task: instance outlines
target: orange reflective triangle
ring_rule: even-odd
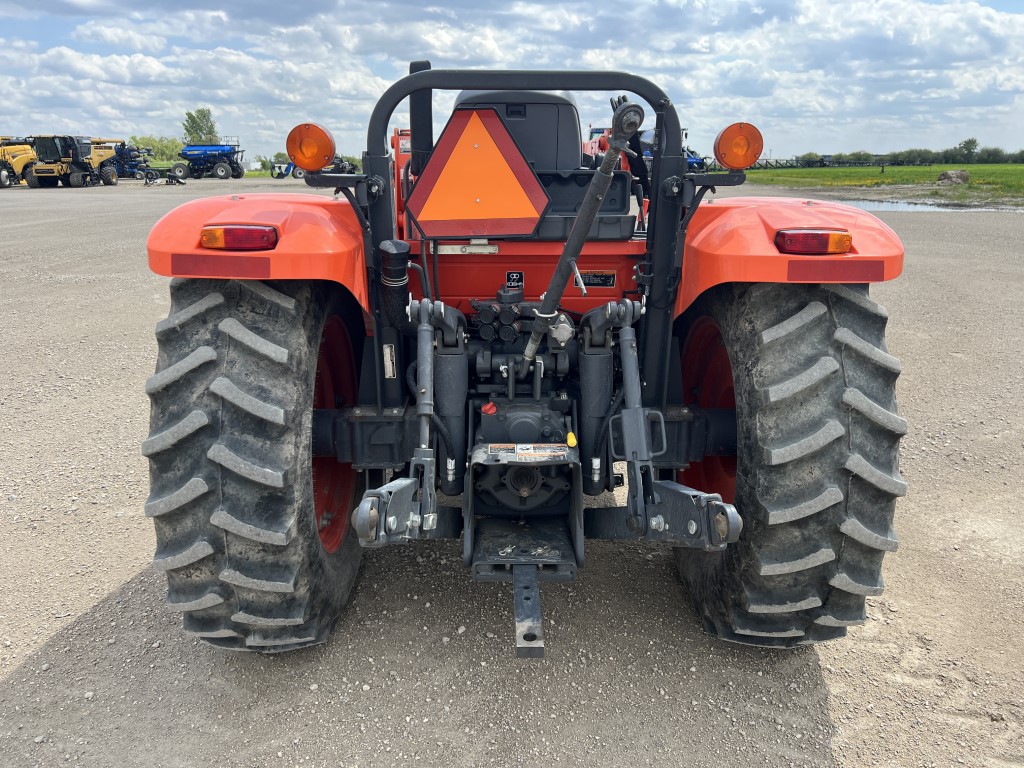
[[[457,111],[442,134],[428,163],[409,199],[407,207],[426,237],[451,237],[481,235],[527,235],[533,232],[548,203],[548,197],[494,109]]]

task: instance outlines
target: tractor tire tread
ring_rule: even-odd
[[[294,313],[296,306],[295,299],[268,285],[264,282],[256,280],[245,280],[238,283],[243,287],[269,303],[277,306],[289,312]]]
[[[778,403],[807,391],[823,383],[831,376],[841,370],[839,363],[833,357],[821,357],[808,368],[782,381],[762,390],[764,399],[769,403]]]
[[[705,628],[725,640],[772,647],[789,647],[838,638],[866,619],[865,598],[883,593],[881,570],[883,555],[896,549],[899,543],[892,526],[896,499],[907,491],[898,469],[898,445],[908,426],[896,410],[895,383],[902,366],[885,348],[884,337],[888,313],[869,297],[866,286],[776,284],[723,286],[706,293],[682,320],[680,332],[700,315],[710,315],[719,326],[733,366],[740,451],[735,504],[745,520],[741,540],[719,555],[677,550],[677,562]]]
[[[209,541],[201,539],[189,543],[183,547],[174,549],[168,548],[158,549],[154,557],[154,566],[159,570],[168,570],[181,568],[196,562],[212,554],[214,550]]]
[[[356,537],[347,537],[341,551],[329,556],[321,545],[312,512],[309,433],[319,330],[329,309],[346,301],[329,284],[294,282],[253,287],[245,281],[175,279],[171,284],[171,308],[167,319],[157,325],[158,354],[157,371],[145,384],[152,401],[151,433],[142,446],[150,461],[151,494],[145,509],[155,526],[157,545],[153,566],[167,573],[167,606],[182,615],[183,631],[221,648],[242,651],[279,652],[324,642],[346,602],[356,576],[360,551]]]
[[[179,421],[160,432],[153,434],[142,443],[142,455],[148,457],[169,449],[188,437],[193,433],[209,424],[211,420],[204,410],[196,409]]]
[[[180,509],[209,491],[210,487],[201,477],[192,477],[186,484],[163,497],[155,498],[151,496],[145,504],[145,513],[147,517],[156,517],[174,512]]]
[[[280,426],[284,426],[286,422],[286,414],[284,409],[245,392],[227,377],[221,376],[214,380],[210,387],[210,391],[218,395],[225,401],[261,419]]]
[[[222,321],[218,327],[221,331],[256,352],[278,363],[286,364],[288,360],[288,349],[278,345],[254,332],[232,317]]]
[[[184,359],[156,373],[147,379],[145,387],[146,393],[152,395],[167,388],[180,380],[204,364],[215,361],[217,357],[216,351],[208,346],[201,346],[191,351]]]
[[[159,337],[170,331],[179,329],[184,324],[203,313],[224,303],[224,296],[219,292],[214,291],[208,294],[201,299],[157,323],[156,328],[156,335]]]
[[[280,546],[287,546],[295,536],[295,522],[294,518],[285,521],[283,525],[273,529],[242,520],[221,508],[215,511],[211,518],[211,523],[224,530],[259,543]]]
[[[818,452],[845,435],[845,428],[837,420],[829,420],[813,433],[789,443],[774,447],[764,447],[764,453],[768,464],[773,466],[790,463],[800,459],[806,458]]]
[[[222,443],[217,443],[212,446],[207,453],[207,458],[234,473],[255,483],[277,489],[283,489],[287,481],[287,473],[243,458]]]

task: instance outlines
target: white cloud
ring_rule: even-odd
[[[289,128],[300,120],[315,119],[329,125],[346,153],[358,153],[365,144],[365,126],[374,102],[414,59],[430,58],[436,67],[621,69],[648,77],[671,95],[694,146],[706,153],[721,126],[741,118],[759,124],[775,157],[809,151],[893,150],[913,146],[948,147],[971,135],[984,144],[1020,149],[1019,126],[1024,119],[1024,13],[1004,13],[967,0],[846,0],[838,17],[835,5],[811,0],[638,0],[624,14],[620,6],[515,0],[510,3],[464,0],[423,7],[415,0],[397,0],[385,6],[318,0],[301,3],[180,0],[170,9],[156,0],[59,0],[38,4],[0,0],[5,40],[0,40],[0,100],[7,105],[7,129],[17,133],[50,132],[179,134],[184,110],[209,105],[224,134],[239,134],[250,154],[279,151]],[[607,99],[580,94],[583,123],[606,121]],[[435,94],[435,116],[442,125],[454,94]]]
[[[90,21],[78,26],[72,34],[73,39],[80,41],[99,44],[111,47],[126,47],[134,51],[150,53],[158,53],[166,47],[166,39],[160,35],[143,33],[130,27],[112,26],[107,22]]]

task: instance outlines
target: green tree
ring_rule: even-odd
[[[874,157],[873,154],[865,150],[850,152],[846,158],[847,161],[853,163],[870,163],[874,161]]]
[[[800,165],[808,167],[819,166],[822,160],[821,155],[815,152],[808,152],[801,155],[796,158]]]
[[[260,155],[256,155],[255,160],[260,163],[261,170],[266,171],[271,170],[272,166],[272,160],[265,156]]]
[[[978,163],[987,164],[991,164],[1006,163],[1010,161],[1010,156],[1003,149],[996,147],[982,147],[977,151],[976,159]]]
[[[132,135],[128,143],[141,148],[147,147],[153,149],[153,160],[164,162],[172,162],[177,159],[183,145],[179,138],[147,135],[136,136]]]
[[[182,124],[184,133],[182,140],[184,144],[203,144],[220,143],[219,134],[210,109],[205,107],[201,107],[192,112],[186,111],[184,120]]]
[[[972,137],[964,140],[956,147],[962,154],[964,161],[969,163],[974,162],[976,154],[978,150],[978,140]]]
[[[288,156],[284,151],[280,151],[275,153],[273,157],[273,162],[286,164],[290,161]]]

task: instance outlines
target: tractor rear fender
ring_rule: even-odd
[[[175,208],[158,221],[149,235],[147,246],[150,269],[157,274],[175,277],[291,280],[328,280],[344,285],[366,311],[370,312],[362,230],[348,202],[318,195],[298,194],[243,194],[198,199]],[[201,231],[205,226],[255,225],[275,227],[278,236],[276,247],[270,250],[236,251],[204,248],[200,244]]]
[[[795,198],[744,198],[736,197],[705,202],[698,209],[688,226],[680,288],[675,309],[677,317],[702,293],[715,285],[733,282],[794,283],[868,283],[892,280],[902,272],[904,250],[900,239],[888,226],[871,214],[849,205]],[[775,245],[776,232],[787,229],[819,229],[844,230],[852,235],[852,248],[850,253],[812,256],[781,253]]]

